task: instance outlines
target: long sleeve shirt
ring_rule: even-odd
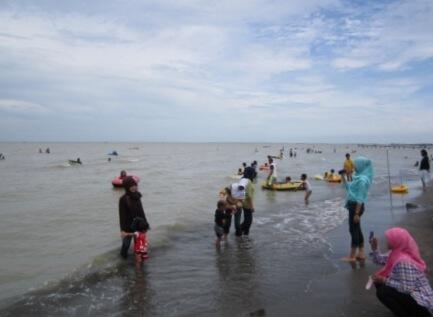
[[[406,261],[402,261],[395,264],[390,274],[385,281],[385,285],[393,288],[402,293],[410,295],[418,304],[431,310],[433,310],[433,291],[425,274],[412,263]],[[378,264],[384,265],[388,259],[388,255],[378,254],[380,253],[376,251],[371,253],[373,261]]]
[[[119,222],[121,231],[130,232],[134,231],[131,226],[135,218],[138,217],[143,218],[147,223],[147,221],[140,199],[132,199],[126,194],[119,199]]]

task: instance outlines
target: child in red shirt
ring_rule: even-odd
[[[146,221],[142,218],[138,217],[134,219],[132,226],[136,232],[128,234],[134,237],[134,248],[136,263],[139,264],[143,263],[148,257],[148,241],[146,233],[149,227]]]

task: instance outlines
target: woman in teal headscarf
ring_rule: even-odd
[[[364,204],[366,203],[369,189],[373,181],[373,168],[371,160],[365,157],[358,157],[354,160],[355,172],[352,182],[346,182],[344,176],[342,179],[347,192],[346,199],[346,207],[349,212],[349,229],[351,236],[351,250],[348,257],[342,259],[346,261],[352,262],[365,259],[364,246],[364,237],[361,228],[360,219],[364,211]]]

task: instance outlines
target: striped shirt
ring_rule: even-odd
[[[414,265],[412,263],[403,261],[397,263],[392,269],[391,274],[385,279],[385,285],[393,288],[402,293],[410,295],[418,304],[431,310],[433,310],[433,291],[425,274]],[[371,253],[373,262],[384,265],[388,259],[388,255],[379,254],[377,251]]]

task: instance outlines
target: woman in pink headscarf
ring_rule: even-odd
[[[420,255],[418,247],[415,241],[406,229],[396,227],[390,229],[385,232],[388,248],[391,251],[386,255],[379,254],[377,238],[373,238],[370,242],[372,250],[373,261],[384,266],[382,269],[375,273],[373,277],[377,292],[377,298],[397,316],[431,316],[429,310],[433,309],[433,291],[425,274],[426,265]]]

